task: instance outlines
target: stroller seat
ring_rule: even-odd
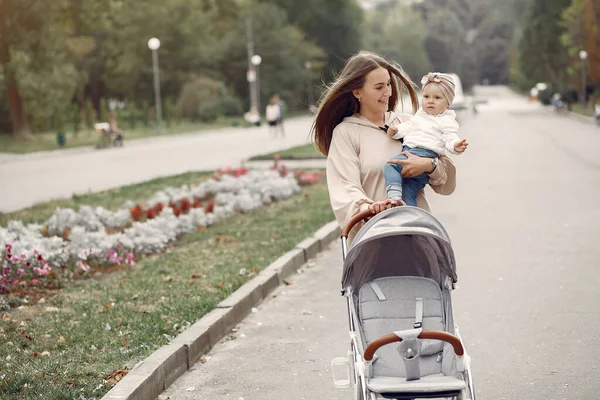
[[[453,326],[446,327],[447,319],[445,308],[445,303],[450,301],[449,293],[446,297],[437,282],[429,278],[413,276],[395,276],[375,279],[362,286],[359,292],[357,304],[359,322],[365,349],[373,340],[390,333],[418,328],[454,332]],[[382,394],[421,394],[443,394],[449,397],[458,394],[467,384],[457,377],[453,348],[444,342],[435,340],[421,340],[422,346],[419,358],[420,379],[407,380],[405,364],[398,351],[398,344],[392,344],[381,347],[377,352],[373,361],[370,375],[367,380],[367,386],[371,391]]]

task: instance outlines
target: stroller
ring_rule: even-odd
[[[335,386],[341,388],[354,386],[355,400],[441,398],[467,400],[476,400],[469,359],[453,319],[450,293],[457,281],[455,259],[447,233],[439,221],[427,212],[415,207],[404,206],[392,208],[374,216],[359,231],[348,249],[347,237],[354,224],[372,215],[368,210],[354,217],[342,231],[342,248],[344,260],[342,283],[342,293],[347,299],[349,318],[350,350],[347,357],[336,358],[331,362]]]

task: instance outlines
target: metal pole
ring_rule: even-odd
[[[155,99],[156,115],[156,130],[157,134],[163,134],[162,123],[162,111],[161,104],[160,85],[159,76],[158,59],[158,55],[157,50],[152,50],[153,67],[154,81]]]
[[[259,65],[255,66],[256,76],[255,84],[256,102],[257,110],[259,110],[259,115],[260,113],[261,106],[260,103],[260,90],[259,71]]]
[[[586,60],[582,58],[582,78],[581,99],[581,103],[583,111],[585,110],[586,104],[586,70],[585,72],[586,64]]]
[[[254,54],[254,45],[252,35],[252,31],[251,20],[249,17],[246,21],[247,33],[247,45],[248,67],[248,71],[254,71],[254,66],[251,61],[251,59]],[[250,100],[250,108],[255,107],[258,113],[256,97],[256,87],[255,82],[249,82]]]

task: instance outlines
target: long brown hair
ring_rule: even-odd
[[[359,103],[352,93],[352,91],[363,87],[368,73],[376,69],[382,67],[389,71],[392,82],[392,93],[388,103],[388,111],[394,111],[397,103],[404,93],[405,88],[409,93],[414,113],[418,108],[418,103],[415,85],[404,73],[401,67],[387,61],[383,58],[371,52],[362,51],[350,58],[334,83],[329,86],[321,98],[313,127],[315,147],[323,154],[327,156],[332,139],[334,129],[345,117],[353,115],[359,111]],[[401,82],[400,88],[397,81]]]

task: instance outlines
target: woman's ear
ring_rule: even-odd
[[[352,90],[352,93],[355,98],[359,101],[360,101],[360,95],[361,97],[360,90],[358,89],[354,89],[356,90]]]

